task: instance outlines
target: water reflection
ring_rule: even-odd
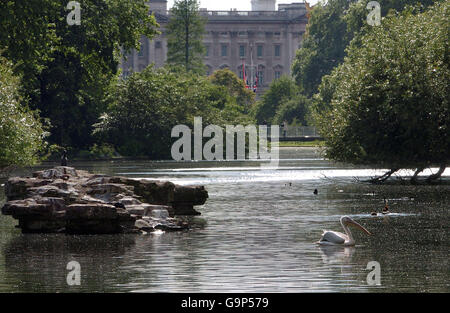
[[[2,253],[4,260],[3,280],[1,286],[9,291],[32,292],[79,292],[88,288],[93,291],[107,291],[111,289],[108,282],[112,282],[116,279],[131,282],[118,271],[121,265],[123,255],[135,244],[135,236],[104,236],[100,239],[93,236],[68,236],[59,234],[51,235],[21,235],[12,238],[3,248]],[[81,267],[82,286],[67,286],[66,277],[69,272],[65,266],[71,261],[76,261],[80,263]]]
[[[326,246],[320,246],[320,249],[322,253],[322,259],[324,263],[329,264],[348,264],[352,259],[352,257],[355,252],[355,248],[353,247]]]
[[[165,233],[157,235],[74,236],[58,235],[23,235],[13,226],[17,223],[9,216],[0,216],[0,291],[63,292],[79,291],[100,292],[108,291],[153,292],[268,292],[353,291],[366,292],[389,291],[449,291],[450,271],[448,260],[450,226],[448,208],[450,189],[449,185],[431,186],[374,186],[355,182],[353,175],[371,176],[374,171],[333,164],[323,159],[311,149],[293,149],[283,152],[279,170],[260,170],[258,162],[232,162],[228,163],[206,162],[189,163],[140,161],[136,162],[97,162],[74,164],[78,167],[95,172],[153,179],[166,179],[183,184],[198,182],[205,184],[210,196],[206,204],[199,209],[207,223],[204,228],[178,233]],[[353,232],[357,247],[323,247],[313,244],[320,238],[323,229],[340,229],[339,217],[347,214],[368,229],[373,235],[369,237],[359,232]],[[73,259],[81,263],[82,286],[66,286],[66,264]],[[381,266],[381,286],[368,286],[366,265],[371,261],[378,261]],[[384,197],[389,200],[391,215],[381,215]],[[371,211],[377,211],[379,216],[370,216]],[[318,195],[312,194],[317,187]]]

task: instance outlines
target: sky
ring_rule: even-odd
[[[200,8],[206,8],[209,10],[222,10],[227,11],[231,9],[231,8],[243,11],[251,11],[251,0],[200,0]],[[277,5],[281,3],[288,3],[303,2],[303,0],[278,0]],[[320,0],[308,0],[307,2],[311,5],[315,4]],[[168,8],[172,7],[174,0],[168,0]],[[276,10],[278,7],[276,5]]]

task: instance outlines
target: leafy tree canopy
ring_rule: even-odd
[[[308,123],[307,119],[307,115],[309,111],[311,100],[299,92],[291,98],[283,100],[277,110],[275,116],[273,120],[274,124],[281,125],[285,122],[292,124],[306,126]]]
[[[196,0],[176,0],[170,11],[170,19],[167,28],[168,49],[167,62],[170,64],[181,65],[188,71],[194,71],[198,73],[203,73],[205,69],[202,60],[203,56],[206,51],[202,40],[205,29],[206,19],[199,14],[199,2]]]
[[[174,140],[171,137],[171,131],[174,126],[182,124],[193,128],[194,116],[202,117],[204,126],[211,124],[222,126],[229,124],[234,125],[238,124],[245,125],[252,122],[243,112],[243,108],[236,103],[236,98],[230,96],[227,88],[213,84],[207,77],[189,72],[174,72],[165,68],[155,69],[150,66],[140,73],[134,73],[125,81],[119,81],[111,96],[113,102],[97,127],[96,132],[118,148],[119,154],[135,156],[147,156],[153,158],[170,158],[171,144]]]
[[[104,109],[103,98],[111,80],[117,72],[121,48],[125,51],[139,47],[141,35],[145,35],[151,38],[156,32],[157,24],[153,16],[148,14],[149,9],[144,0],[129,1],[125,0],[87,0],[79,1],[81,5],[81,25],[68,26],[66,19],[69,12],[66,8],[67,2],[56,0],[31,0],[27,1],[1,1],[0,6],[0,48],[5,48],[4,56],[13,61],[17,72],[23,76],[23,84],[22,93],[31,99],[30,106],[39,109],[44,117],[49,118],[52,125],[50,141],[62,145],[81,147],[89,146],[92,142],[91,134],[92,125]]]
[[[222,69],[214,72],[209,78],[212,83],[219,86],[224,86],[232,97],[236,98],[237,103],[244,108],[244,113],[249,113],[250,109],[253,104],[255,100],[255,94],[250,90],[245,87],[243,80],[239,79],[235,73],[228,69]]]
[[[332,159],[355,164],[370,164],[397,170],[401,168],[417,168],[416,175],[429,165],[439,165],[441,175],[450,158],[450,143],[449,84],[450,78],[448,48],[449,14],[450,0],[436,4],[426,12],[414,15],[413,10],[407,10],[397,16],[391,16],[384,19],[381,26],[373,28],[361,37],[358,44],[352,44],[347,51],[348,55],[343,63],[328,76],[324,77],[323,81],[315,98],[314,114],[322,135],[326,138],[326,156]]]
[[[0,56],[0,171],[9,166],[21,166],[32,165],[38,160],[39,154],[45,146],[44,139],[45,133],[36,113],[29,110],[23,103],[25,102],[19,92],[20,84],[20,80],[18,76],[14,75],[11,62]]]
[[[299,92],[299,88],[296,86],[295,81],[290,77],[284,75],[278,79],[273,81],[270,85],[268,90],[264,93],[261,100],[257,102],[253,110],[253,113],[258,124],[262,124],[271,123],[275,122],[274,118],[282,102],[287,101],[297,96]]]
[[[366,22],[369,11],[365,8],[370,0],[329,0],[320,2],[316,5],[310,14],[306,35],[301,47],[298,51],[292,67],[294,76],[303,93],[309,97],[316,93],[323,76],[330,74],[333,69],[338,65],[342,63],[346,54],[345,50],[353,38],[360,33],[364,33],[371,28]],[[425,8],[438,0],[378,0],[381,7],[381,13],[384,18],[391,11],[401,11],[408,5],[422,4]]]

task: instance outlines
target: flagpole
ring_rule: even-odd
[[[247,88],[246,76],[245,67],[245,60],[244,58],[243,65],[243,79],[245,87]]]
[[[253,44],[250,44],[250,52],[251,68],[251,89],[253,90],[254,83],[254,79],[253,64]]]

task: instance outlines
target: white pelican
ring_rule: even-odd
[[[321,245],[335,245],[350,246],[354,246],[355,242],[351,232],[347,226],[355,226],[369,235],[372,235],[369,231],[349,217],[347,216],[341,216],[340,222],[345,232],[345,234],[339,232],[331,231],[324,231],[321,238],[317,243]]]

